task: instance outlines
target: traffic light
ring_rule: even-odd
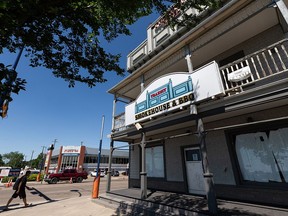
[[[1,108],[1,114],[2,118],[5,118],[7,116],[8,108],[8,104],[9,104],[8,100],[4,100],[4,101]]]
[[[49,148],[47,149],[50,150],[54,150],[54,144],[51,144]]]

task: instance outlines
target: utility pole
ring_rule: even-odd
[[[40,170],[37,176],[36,180],[39,181],[40,181],[41,173],[43,168],[44,156],[44,149],[47,147],[43,146],[42,145],[42,150],[41,154],[42,158],[41,159]],[[42,180],[41,183],[42,185]]]
[[[55,148],[55,144],[56,146],[57,139],[54,139],[53,144],[54,150]]]
[[[32,150],[32,152],[30,162],[30,168],[32,168],[32,160],[34,152],[34,150]]]
[[[53,144],[52,143],[48,149],[47,149],[48,151],[46,157],[45,165],[46,167],[45,173],[48,174],[51,161],[52,155],[53,150],[55,149],[55,144],[56,146],[57,139],[54,139]]]

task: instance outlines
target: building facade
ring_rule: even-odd
[[[88,172],[93,171],[97,168],[98,160],[98,152],[99,152],[98,148],[92,148],[81,145],[82,146],[62,146],[58,149],[48,151],[47,154],[44,167],[46,171],[52,173],[56,172],[60,172],[65,169],[76,169],[80,171],[84,170]],[[129,155],[128,151],[122,150],[124,151],[115,150],[112,160],[112,169],[120,171],[126,171],[128,167],[129,159]],[[110,150],[102,149],[101,151],[100,166],[99,164],[100,169],[107,170],[108,168],[108,163]]]
[[[288,15],[288,0],[231,0],[212,14],[208,14],[195,28],[180,27],[173,29],[161,22],[161,17],[147,28],[147,39],[128,55],[127,64],[130,75],[108,91],[114,95],[114,111],[119,101],[127,101],[124,114],[113,113],[113,129],[111,135],[112,141],[120,141],[129,143],[130,164],[129,187],[142,187],[142,178],[147,180],[147,188],[198,195],[205,195],[208,187],[204,177],[208,173],[213,179],[216,196],[220,198],[287,206],[288,192],[288,42],[287,32]]]

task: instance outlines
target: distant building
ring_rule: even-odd
[[[51,154],[51,150],[48,151],[44,166],[45,170],[49,167],[47,171],[51,173],[54,172],[58,172],[68,168],[75,168],[80,171],[84,170],[88,172],[97,169],[98,155],[98,148],[92,148],[84,146],[62,146],[58,149],[54,149]],[[129,160],[129,152],[124,150],[122,151],[118,150],[114,150],[112,160],[112,169],[120,171],[126,171]],[[107,170],[108,167],[109,155],[110,150],[102,149],[101,154],[100,164],[100,168]]]

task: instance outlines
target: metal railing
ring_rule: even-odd
[[[126,128],[125,125],[125,112],[122,113],[114,117],[114,119],[113,132],[117,132],[125,129]]]
[[[220,71],[222,78],[225,90],[228,96],[232,94],[239,93],[244,91],[243,87],[251,85],[259,81],[283,72],[286,72],[288,67],[288,57],[287,52],[288,40],[285,39],[265,48],[245,57],[231,63],[220,68]],[[240,71],[243,70],[249,70],[249,74],[246,73],[249,77],[243,79],[239,81],[233,81],[229,80],[229,76],[236,72]],[[242,77],[246,74],[242,71]]]

